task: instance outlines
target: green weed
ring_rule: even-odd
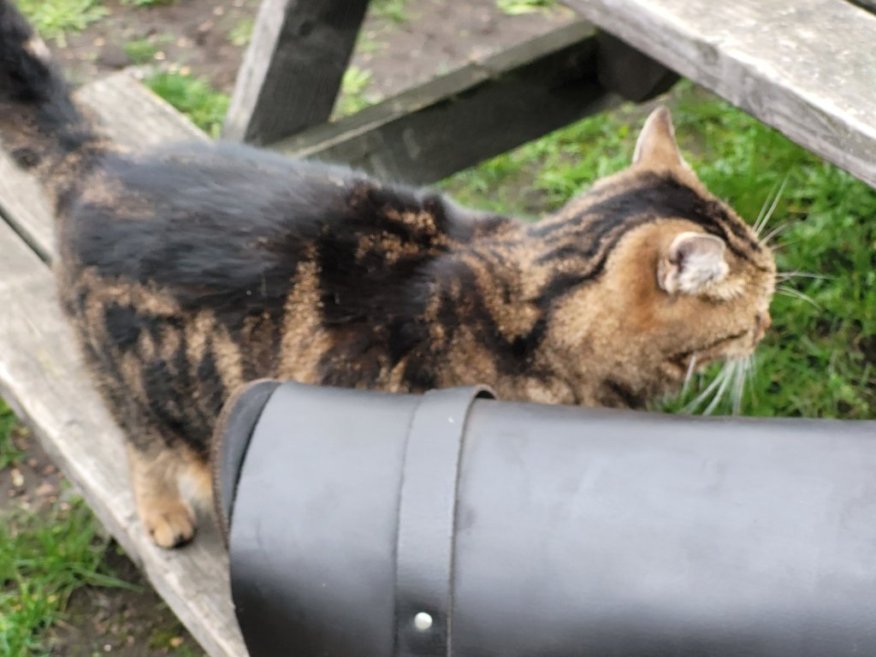
[[[397,24],[405,23],[409,18],[407,5],[409,0],[372,0],[369,5],[370,11],[375,15]]]
[[[101,0],[19,0],[17,6],[38,31],[43,38],[54,41],[61,46],[66,44],[66,33],[80,31],[107,14],[106,10],[103,6]]]
[[[173,4],[176,0],[122,0],[122,4],[139,7],[145,7],[167,5]]]
[[[234,26],[230,31],[228,37],[230,42],[234,45],[240,47],[246,46],[250,43],[254,29],[254,20],[248,17],[243,19]]]
[[[159,48],[153,43],[147,39],[139,39],[128,42],[124,46],[125,52],[133,63],[138,64],[143,64],[152,61]]]
[[[373,53],[377,52],[383,48],[385,44],[376,40],[372,34],[363,30],[358,37],[355,48],[356,52],[363,53]]]
[[[204,79],[172,72],[160,72],[149,77],[144,81],[155,93],[163,98],[178,110],[188,116],[198,126],[213,137],[220,136],[223,121],[229,105],[229,99],[227,95],[217,91]]]
[[[2,400],[0,400],[0,471],[18,462],[23,457],[23,452],[16,447],[12,440],[13,432],[17,425],[17,420],[15,416]]]
[[[368,71],[351,66],[345,71],[342,81],[340,93],[337,104],[336,115],[343,116],[353,114],[374,103],[374,99],[368,96],[366,90],[372,81],[372,74]]]
[[[556,0],[496,0],[497,7],[504,13],[510,15],[518,15],[527,14],[550,9],[556,6]]]
[[[18,657],[48,654],[40,638],[46,629],[63,616],[70,595],[81,586],[131,587],[108,572],[102,562],[110,541],[98,535],[94,518],[82,501],[75,501],[67,510],[55,509],[47,515],[11,514],[0,519],[0,654]]]

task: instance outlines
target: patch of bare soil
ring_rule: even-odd
[[[94,657],[101,654],[109,654],[127,657],[163,657],[169,655],[195,656],[204,654],[196,642],[176,619],[160,598],[143,579],[136,567],[121,552],[109,551],[108,568],[120,578],[133,584],[137,589],[85,587],[76,591],[68,604],[67,618],[53,627],[47,642],[52,657]]]
[[[50,44],[72,80],[81,83],[137,63],[126,53],[126,43],[147,41],[156,49],[151,61],[158,65],[174,65],[191,69],[196,75],[205,77],[218,89],[228,92],[232,89],[245,47],[243,43],[234,43],[235,30],[253,20],[259,4],[259,0],[234,0],[230,2],[216,2],[209,0],[178,0],[169,4],[140,7],[114,0],[109,0],[104,4],[109,14],[80,33],[68,35],[65,44]]]
[[[374,10],[366,17],[351,65],[371,73],[371,92],[378,96],[386,96],[460,66],[468,60],[501,50],[571,21],[574,14],[562,7],[513,17],[502,13],[494,0],[468,0],[461,2],[446,0],[395,0],[403,20],[396,20]],[[125,43],[147,40],[157,48],[153,63],[180,65],[207,79],[218,89],[230,94],[245,48],[241,38],[255,19],[259,0],[237,0],[222,2],[207,0],[180,0],[168,5],[137,7],[111,0],[106,3],[109,15],[80,33],[68,36],[64,46],[52,45],[74,80],[83,82],[135,63],[125,51]]]
[[[11,438],[13,446],[24,455],[12,466],[0,471],[0,514],[13,509],[39,512],[58,502],[61,491],[62,475],[25,428],[14,428]]]

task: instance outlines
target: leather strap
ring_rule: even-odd
[[[423,398],[414,413],[408,435],[401,482],[396,569],[396,657],[445,657],[449,655],[453,572],[453,546],[457,482],[461,449],[467,415],[474,400],[479,397],[494,398],[493,393],[486,387],[469,387],[428,392]]]

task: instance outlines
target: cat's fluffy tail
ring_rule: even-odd
[[[48,49],[9,0],[0,0],[0,146],[24,168],[33,169],[54,194],[60,194],[89,164],[100,151],[99,139],[72,101],[68,88],[62,76],[51,60]]]

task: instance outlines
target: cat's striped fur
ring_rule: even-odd
[[[57,200],[60,259],[57,269],[63,307],[75,327],[88,365],[116,418],[130,436],[132,473],[141,515],[158,544],[170,547],[192,537],[192,515],[178,492],[177,476],[189,471],[209,489],[205,460],[216,416],[228,395],[244,383],[263,376],[341,386],[409,391],[476,383],[490,384],[502,398],[558,403],[637,407],[679,385],[691,363],[749,354],[766,330],[775,270],[772,255],[743,221],[702,186],[677,152],[668,112],[659,109],[650,117],[639,140],[634,164],[535,225],[461,209],[440,194],[381,183],[346,169],[292,160],[235,144],[183,145],[149,153],[123,153],[92,133],[27,27],[6,0],[0,0],[0,135],[22,164],[37,171]]]

